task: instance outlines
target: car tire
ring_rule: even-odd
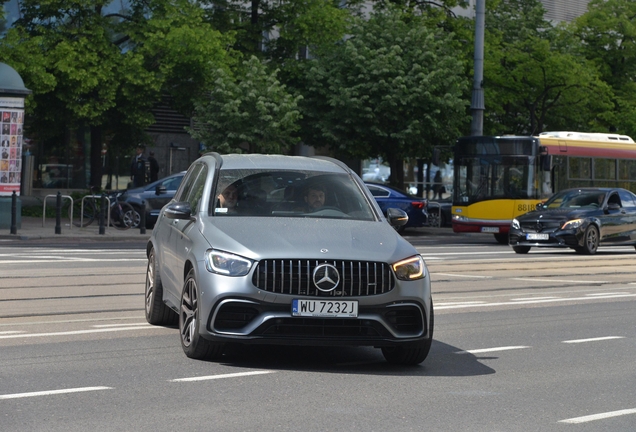
[[[500,244],[508,245],[509,240],[508,238],[508,234],[496,233],[498,234],[494,234],[495,240]]]
[[[439,211],[437,210],[431,210],[428,215],[428,225],[432,227],[438,227],[439,225]]]
[[[209,341],[201,337],[199,333],[199,309],[198,304],[199,294],[194,270],[192,268],[188,273],[183,287],[180,304],[179,323],[179,328],[182,348],[187,357],[195,359],[214,359],[218,357],[222,354],[223,344]]]
[[[146,275],[145,298],[145,313],[147,322],[154,325],[175,325],[178,321],[178,315],[163,302],[163,289],[160,276],[157,270],[156,254],[154,249],[151,249],[148,258],[148,262]]]
[[[525,246],[513,246],[513,249],[515,253],[520,254],[526,254],[530,251],[531,247]]]
[[[417,365],[423,362],[429,354],[433,339],[434,323],[434,313],[433,302],[431,298],[430,305],[429,336],[430,337],[423,341],[412,344],[406,345],[387,347],[382,347],[382,353],[388,363],[399,365],[404,365],[408,366]]]
[[[593,255],[597,252],[599,244],[599,232],[596,226],[591,224],[587,228],[584,235],[584,244],[582,247],[575,249],[579,253],[589,255]]]

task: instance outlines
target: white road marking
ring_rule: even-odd
[[[620,336],[607,336],[605,337],[590,338],[584,339],[572,340],[562,341],[562,343],[567,343],[569,344],[582,343],[609,340],[618,339],[622,339],[626,337]]]
[[[24,331],[0,331],[0,335],[16,334],[20,333],[24,333]]]
[[[13,399],[20,398],[41,396],[72,393],[93,391],[102,390],[113,389],[110,387],[105,387],[89,387],[77,388],[54,390],[44,391],[25,393],[9,394],[5,395],[0,395],[0,399]]]
[[[511,278],[511,280],[526,281],[535,282],[549,282],[570,283],[574,283],[597,284],[604,284],[615,283],[615,282],[604,280],[606,281],[594,281],[584,280],[586,281],[578,280],[570,280],[552,279],[530,278]]]
[[[551,299],[529,300],[525,301],[503,302],[488,303],[469,305],[453,305],[434,307],[439,310],[444,309],[451,309],[477,307],[511,306],[512,305],[545,303],[554,302],[577,301],[585,301],[603,299],[609,299],[631,297],[636,297],[636,294],[626,294],[622,295],[612,295],[588,297],[555,298]]]
[[[256,375],[275,373],[275,371],[254,371],[248,372],[225,374],[205,376],[184,378],[169,380],[169,382],[188,382],[209,380],[218,379],[231,378]]]
[[[595,296],[612,295],[620,295],[629,294],[625,292],[609,292],[607,293],[596,293],[584,294],[587,296]]]
[[[441,303],[435,302],[435,307],[441,306],[452,305],[465,305],[482,304],[486,302],[480,301],[467,301],[465,302],[439,302]]]
[[[597,420],[604,419],[626,415],[632,414],[636,414],[636,409],[624,409],[626,410],[621,410],[590,415],[562,420],[559,421],[559,423],[566,423],[575,424],[584,423]]]
[[[541,300],[556,299],[561,297],[547,296],[545,297],[538,297],[518,298],[514,298],[510,300],[514,302],[523,301]]]
[[[67,331],[63,332],[39,333],[14,334],[12,335],[0,335],[0,339],[21,338],[46,337],[77,335],[96,333],[123,331],[145,329],[165,329],[162,327],[148,325],[147,327],[127,327],[107,328],[103,328],[88,330]]]
[[[502,346],[504,347],[499,347],[480,349],[469,350],[454,352],[457,354],[478,354],[492,352],[504,351],[509,350],[513,350],[531,348],[530,346]]]
[[[445,273],[434,273],[432,274],[438,275],[455,277],[464,278],[481,278],[488,279],[493,277],[491,276],[471,275],[469,275],[451,274]]]
[[[110,324],[94,325],[91,327],[98,328],[115,328],[119,327],[136,326],[148,326],[150,325],[146,322],[143,322],[139,323],[126,323]]]
[[[41,259],[20,260],[6,261],[0,261],[3,265],[8,264],[28,264],[49,263],[53,262],[57,263],[68,262],[125,262],[140,261],[147,262],[147,259],[143,258],[144,259],[125,258],[119,259],[97,258],[73,258],[63,257],[65,258],[43,260]]]

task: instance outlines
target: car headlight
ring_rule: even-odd
[[[562,230],[569,229],[576,229],[580,227],[583,223],[583,219],[576,219],[574,220],[566,221],[561,227]]]
[[[248,274],[252,266],[253,262],[250,260],[237,255],[217,250],[211,249],[206,252],[205,259],[206,267],[208,271],[229,276],[244,276]]]
[[[512,228],[515,229],[520,229],[520,224],[518,220],[517,219],[513,219],[511,225]]]
[[[426,269],[424,261],[420,255],[417,255],[398,262],[392,265],[392,267],[395,273],[397,278],[401,280],[414,280],[424,278],[426,275]]]

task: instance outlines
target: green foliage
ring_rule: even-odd
[[[594,63],[600,71],[603,80],[613,89],[613,108],[611,116],[605,116],[606,124],[613,130],[636,137],[636,3],[632,0],[592,0],[588,5],[588,12],[577,19],[569,29],[582,41],[581,51],[585,57]]]
[[[546,130],[594,130],[603,129],[598,120],[610,107],[610,89],[602,82],[594,65],[576,54],[576,41],[556,29],[543,19],[544,10],[539,0],[494,0],[487,4],[485,57],[484,68],[486,110],[484,120],[484,134],[512,133],[517,134],[536,134]]]
[[[467,103],[463,96],[468,84],[464,74],[464,66],[454,46],[452,35],[426,25],[423,19],[404,13],[393,7],[388,8],[375,13],[367,20],[357,20],[349,32],[351,37],[309,63],[306,78],[306,99],[302,105],[307,117],[303,130],[303,141],[315,146],[328,145],[337,152],[363,158],[381,157],[392,162],[411,157],[431,156],[433,146],[450,144],[459,134],[460,129],[469,121],[465,111]]]
[[[192,100],[207,83],[206,71],[212,66],[219,66],[229,62],[227,45],[232,41],[230,36],[222,35],[205,22],[203,12],[197,4],[184,0],[131,1],[129,9],[116,14],[106,14],[103,9],[105,3],[101,0],[25,0],[20,3],[22,17],[0,43],[0,56],[20,73],[27,87],[34,91],[27,101],[30,135],[43,140],[49,137],[60,137],[69,129],[84,125],[104,128],[105,135],[111,135],[123,128],[141,131],[154,122],[150,109],[166,94],[175,96],[179,106],[187,115],[192,110]]]
[[[284,153],[299,140],[292,135],[298,130],[298,121],[300,113],[297,107],[300,97],[290,95],[276,77],[278,70],[270,73],[256,57],[252,56],[239,67],[235,77],[226,70],[221,68],[210,71],[215,80],[210,94],[196,105],[194,119],[195,127],[189,130],[192,136],[204,143],[207,149],[223,153],[240,152],[257,153]]]

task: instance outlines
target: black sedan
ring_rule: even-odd
[[[386,215],[387,208],[397,208],[406,212],[408,216],[408,222],[399,228],[398,232],[402,233],[406,228],[413,227],[421,227],[426,225],[428,221],[427,205],[428,201],[425,199],[417,197],[397,188],[385,184],[369,182],[365,182],[366,185],[378,204],[380,208]]]
[[[599,246],[636,245],[636,195],[627,190],[618,188],[578,188],[564,190],[555,194],[543,204],[538,204],[536,210],[513,219],[509,234],[509,243],[516,253],[525,254],[533,247],[573,248],[577,253],[595,254]]]
[[[150,228],[154,227],[160,211],[174,196],[186,172],[185,171],[173,174],[142,187],[127,190],[116,199],[130,203],[141,216],[141,209],[145,207],[146,215],[146,227]]]

